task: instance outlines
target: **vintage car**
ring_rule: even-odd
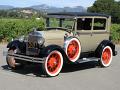
[[[26,36],[22,36],[19,38],[12,41],[7,45],[8,51],[6,58],[7,63],[10,68],[13,69],[21,68],[25,65],[29,63],[38,63],[42,65],[42,69],[46,75],[51,76],[55,76],[59,74],[64,64],[80,62],[97,59],[99,64],[103,67],[108,67],[111,63],[113,55],[114,57],[117,53],[117,51],[115,51],[115,45],[111,42],[110,37],[111,16],[103,14],[91,13],[72,13],[68,12],[70,13],[50,13],[45,17],[46,21],[46,26],[45,30],[35,29]]]

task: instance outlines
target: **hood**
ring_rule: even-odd
[[[39,34],[39,35],[43,37],[45,40],[45,45],[49,45],[54,44],[59,45],[63,45],[64,39],[64,38],[66,31],[58,30],[49,30],[47,31],[37,31],[36,35],[38,32]]]

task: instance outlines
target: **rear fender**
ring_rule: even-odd
[[[111,41],[107,40],[103,40],[99,45],[96,50],[95,53],[97,57],[100,57],[102,53],[103,48],[106,46],[110,46],[113,52],[113,56],[115,56],[116,55],[115,46]]]

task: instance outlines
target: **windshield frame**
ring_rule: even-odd
[[[76,21],[75,17],[62,17],[56,16],[58,17],[52,16],[47,17],[45,18],[46,22],[46,27],[45,28],[46,30],[50,30],[54,29],[57,30],[55,29],[62,30],[66,30],[64,31],[68,30],[66,31],[70,30],[73,31],[75,29],[75,25]],[[67,19],[74,22],[73,23],[71,26],[71,28],[72,29],[68,28],[63,27],[63,23],[63,21],[68,20]],[[57,20],[58,18],[59,24],[58,22],[59,25],[56,27],[51,27],[50,24],[50,22],[51,24],[50,19],[52,19],[52,18]],[[62,24],[62,26],[60,26],[60,23]],[[61,21],[61,20],[62,20],[62,21]]]

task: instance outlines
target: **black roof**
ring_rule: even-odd
[[[98,16],[105,17],[109,18],[111,16],[109,15],[97,13],[89,13],[75,12],[63,12],[61,13],[49,13],[47,14],[49,18],[50,17],[54,17],[63,18],[61,17],[66,18],[72,18],[82,16]]]

